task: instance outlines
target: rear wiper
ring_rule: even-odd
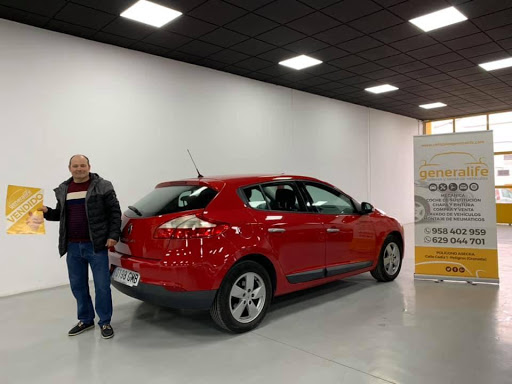
[[[142,216],[142,214],[136,207],[132,206],[128,206],[128,210],[129,209],[136,213],[138,216]]]

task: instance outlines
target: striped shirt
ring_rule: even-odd
[[[88,221],[87,219],[85,203],[85,198],[91,181],[90,179],[83,183],[76,183],[73,181],[69,184],[67,193],[66,202],[67,224],[67,236],[69,242],[81,242],[90,241]]]

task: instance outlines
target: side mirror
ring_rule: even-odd
[[[373,212],[374,211],[374,207],[370,203],[366,202],[362,202],[361,205],[361,213],[364,214],[368,214]]]

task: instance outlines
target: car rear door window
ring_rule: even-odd
[[[136,209],[129,209],[124,214],[129,217],[149,217],[198,209],[204,209],[212,200],[218,192],[204,185],[175,185],[172,186],[157,188],[131,206]]]
[[[354,214],[356,210],[350,198],[337,191],[336,190],[324,185],[318,184],[305,183],[305,187],[312,200],[312,206],[316,209],[318,213],[327,214]]]
[[[243,189],[244,194],[250,207],[263,210],[268,210],[267,203],[259,186],[253,186]]]
[[[262,185],[262,189],[264,196],[268,199],[270,208],[273,211],[286,211],[305,212],[306,210],[303,200],[295,183],[273,183],[271,184],[266,184]]]

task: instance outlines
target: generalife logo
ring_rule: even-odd
[[[480,158],[477,160],[472,154],[465,152],[445,152],[434,155],[430,160],[423,160],[419,168],[419,176],[422,181],[433,179],[458,178],[464,178],[489,177],[489,170],[488,165],[484,162],[485,158]]]

